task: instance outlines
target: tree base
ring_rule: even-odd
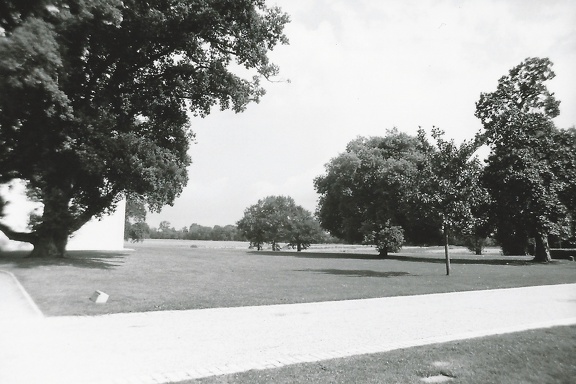
[[[67,236],[56,239],[57,238],[52,237],[47,237],[41,238],[33,244],[34,248],[28,257],[33,258],[42,258],[49,259],[60,258],[64,258],[66,254]]]

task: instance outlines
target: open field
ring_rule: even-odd
[[[231,375],[217,376],[185,382],[181,384],[209,384],[242,383],[258,384],[309,383],[321,384],[336,383],[388,383],[421,384],[423,378],[444,378],[449,383],[483,384],[488,383],[511,384],[572,384],[576,375],[576,366],[573,353],[576,349],[576,326],[527,331],[517,333],[403,349],[389,352],[357,356],[311,363],[297,364],[275,369],[255,370]]]
[[[111,252],[71,252],[68,258],[54,262],[23,258],[23,253],[0,253],[0,268],[14,273],[44,313],[49,316],[70,315],[90,315],[110,313],[170,310],[294,303],[368,298],[567,283],[576,282],[576,263],[568,261],[555,261],[546,265],[531,263],[529,257],[503,257],[494,251],[484,256],[475,256],[462,249],[452,249],[453,267],[451,276],[446,276],[441,248],[408,248],[386,260],[379,259],[374,248],[358,246],[320,246],[304,252],[276,252],[247,250],[247,243],[230,243],[166,240],[149,240],[138,244],[127,244],[133,251]],[[103,305],[91,303],[88,298],[97,289],[110,295],[109,302]]]

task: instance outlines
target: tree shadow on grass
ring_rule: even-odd
[[[531,260],[517,259],[512,258],[510,259],[503,259],[485,258],[479,259],[483,256],[478,256],[478,258],[450,258],[450,264],[465,264],[488,265],[499,265],[522,266],[526,266],[535,264]],[[387,259],[401,261],[429,263],[445,263],[445,257],[425,257],[396,254],[394,255],[389,255]]]
[[[267,251],[247,251],[251,254],[258,255],[273,256],[290,257],[301,258],[324,259],[342,259],[365,260],[385,260],[377,254],[348,253],[334,253],[312,252],[305,252]]]
[[[428,263],[445,263],[444,255],[438,256],[418,256],[407,254],[390,254],[385,257],[375,254],[353,253],[304,252],[268,251],[249,251],[250,254],[259,255],[289,257],[319,259],[337,259],[360,260],[379,260],[384,262],[388,260]],[[530,260],[525,257],[494,258],[489,256],[475,256],[471,255],[460,258],[457,255],[450,259],[452,264],[465,264],[494,265],[527,266],[535,264]]]
[[[405,276],[410,276],[411,274],[407,272],[381,272],[369,270],[352,270],[330,269],[306,269],[302,270],[296,270],[299,272],[311,272],[321,274],[327,274],[344,276],[351,277],[372,277],[385,278]]]
[[[70,266],[79,268],[94,269],[113,269],[124,264],[124,258],[130,253],[119,251],[68,251],[64,258],[45,259],[28,257],[30,251],[13,251],[11,252],[0,252],[0,266],[5,265],[9,265],[18,268],[26,269],[44,266]]]

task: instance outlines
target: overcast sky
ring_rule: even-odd
[[[576,1],[532,0],[500,1],[350,0],[268,0],[269,5],[279,5],[292,19],[285,31],[291,45],[276,48],[270,57],[281,67],[281,78],[291,81],[265,84],[267,93],[259,104],[251,104],[243,114],[215,111],[205,119],[193,118],[193,127],[198,142],[191,147],[192,164],[189,169],[190,182],[173,207],[166,206],[160,214],[148,214],[147,223],[157,227],[160,221],[167,220],[177,229],[196,223],[208,226],[234,224],[243,216],[244,209],[270,194],[292,196],[298,204],[313,212],[319,199],[313,187],[313,179],[324,172],[324,166],[329,160],[345,150],[346,144],[358,136],[381,136],[392,127],[414,135],[419,125],[428,130],[434,125],[444,129],[449,137],[459,141],[472,138],[482,125],[474,116],[475,104],[481,92],[494,91],[499,78],[528,57],[548,57],[553,61],[556,78],[548,85],[561,102],[561,114],[555,121],[558,127],[567,128],[576,125]]]

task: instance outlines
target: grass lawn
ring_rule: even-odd
[[[217,376],[185,382],[182,384],[263,383],[287,384],[292,383],[425,383],[421,379],[434,377],[453,378],[447,383],[485,384],[489,383],[508,384],[574,384],[576,376],[576,365],[574,361],[574,351],[576,351],[576,326],[551,328],[497,336],[418,347],[383,353],[356,356],[347,358],[292,365],[277,369],[255,370],[231,375]]]
[[[260,252],[243,249],[208,248],[200,242],[180,241],[147,241],[139,244],[130,244],[134,251],[110,252],[71,252],[67,258],[55,262],[24,258],[24,253],[0,253],[0,268],[14,273],[44,313],[49,316],[70,315],[90,315],[111,313],[295,303],[368,298],[459,291],[567,283],[576,283],[576,263],[568,261],[555,261],[547,265],[531,263],[529,257],[503,257],[493,253],[483,256],[475,256],[458,248],[452,251],[452,275],[446,276],[441,248],[424,249],[407,247],[402,253],[385,260],[379,259],[375,250],[364,247],[342,247],[311,250],[304,252]],[[111,295],[107,304],[94,304],[88,299],[96,289]]]

